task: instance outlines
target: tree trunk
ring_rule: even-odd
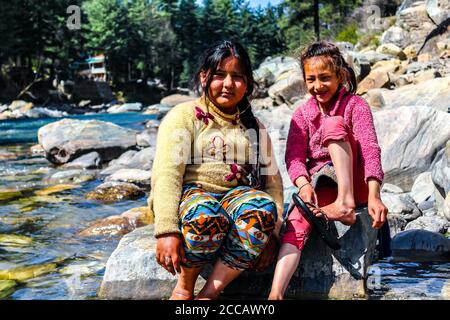
[[[314,5],[313,9],[314,13],[314,31],[315,29],[316,40],[319,41],[320,39],[320,27],[319,8],[319,0],[314,0]]]

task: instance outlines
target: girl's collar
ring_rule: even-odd
[[[313,97],[311,97],[307,103],[308,107],[307,113],[310,120],[313,120],[321,114],[319,105],[318,104],[317,100]],[[339,90],[338,96],[334,104],[328,113],[329,116],[335,116],[337,113],[340,107],[342,99],[343,99],[347,92],[346,86],[342,86]]]
[[[228,114],[223,112],[216,106],[210,101],[203,96],[200,99],[201,104],[205,106],[208,109],[205,111],[209,112],[215,116],[218,116],[223,119],[230,122],[237,122],[239,118],[239,110],[232,114]]]

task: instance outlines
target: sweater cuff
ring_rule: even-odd
[[[165,234],[173,233],[182,234],[180,229],[178,225],[178,223],[171,223],[168,221],[155,221],[155,226],[154,237],[158,237]]]
[[[368,180],[370,179],[374,179],[378,181],[380,185],[381,186],[383,182],[384,178],[384,174],[381,174],[377,175],[369,175],[365,177],[365,183],[368,184]]]
[[[289,173],[289,176],[291,179],[292,184],[296,187],[295,182],[299,177],[303,176],[310,182],[311,180],[309,174],[306,174],[308,173],[301,171],[300,171],[293,173]]]

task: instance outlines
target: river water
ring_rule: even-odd
[[[146,198],[109,204],[86,200],[84,195],[102,182],[97,179],[77,184],[75,188],[51,194],[40,194],[39,190],[49,186],[48,176],[61,169],[56,168],[41,156],[32,154],[29,148],[37,142],[37,131],[41,126],[60,119],[49,119],[0,121],[0,155],[6,151],[15,155],[8,159],[0,160],[0,272],[22,267],[36,274],[14,284],[7,290],[2,291],[0,286],[0,298],[9,299],[95,299],[104,273],[107,260],[119,241],[120,237],[81,237],[76,234],[87,227],[90,222],[112,215],[120,214],[133,207],[145,206]],[[450,281],[450,263],[416,263],[394,262],[390,257],[374,263],[369,269],[368,286],[370,299],[442,299],[444,288]],[[125,127],[140,130],[146,120],[155,119],[155,116],[135,113],[118,114],[85,115],[70,117],[78,119],[95,119],[112,122]]]

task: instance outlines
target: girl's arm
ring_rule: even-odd
[[[388,210],[381,200],[380,193],[381,186],[384,176],[381,163],[381,149],[378,143],[375,128],[371,111],[369,106],[365,100],[358,97],[359,100],[352,113],[353,131],[357,140],[360,142],[362,163],[364,167],[365,176],[365,180],[368,185],[369,190],[368,203],[368,210],[373,219],[373,228],[379,229],[385,222]]]
[[[299,108],[292,117],[286,146],[285,163],[286,161],[287,170],[293,184],[300,188],[302,183],[309,182],[310,178],[306,166],[308,143],[309,139],[308,134],[307,124]]]
[[[381,186],[378,180],[369,177],[368,182],[369,191],[368,206],[369,213],[373,219],[373,223],[372,227],[376,229],[380,228],[386,221],[388,212],[387,207],[383,203],[380,196],[380,192]]]
[[[277,207],[277,214],[278,218],[274,230],[274,235],[278,238],[279,233],[281,226],[284,207],[283,190],[283,184],[280,172],[278,168],[275,156],[273,152],[273,146],[269,135],[263,124],[258,121],[261,135],[260,145],[262,166],[261,167],[261,174],[266,176],[266,183],[264,191],[270,195],[274,201]]]
[[[192,142],[193,122],[189,115],[190,107],[185,105],[173,109],[167,114],[161,123],[158,130],[156,150],[152,171],[151,186],[151,191],[152,209],[155,215],[155,236],[172,233],[180,233],[179,226],[179,218],[178,209],[182,191],[183,180],[186,164],[190,158],[190,150]]]
[[[369,178],[376,179],[381,184],[384,178],[381,162],[381,151],[376,134],[373,118],[370,107],[364,99],[359,97],[354,97],[359,100],[357,101],[352,113],[352,119],[353,131],[356,139],[360,142],[361,154],[361,162],[364,167],[365,179],[366,183],[368,183]]]

